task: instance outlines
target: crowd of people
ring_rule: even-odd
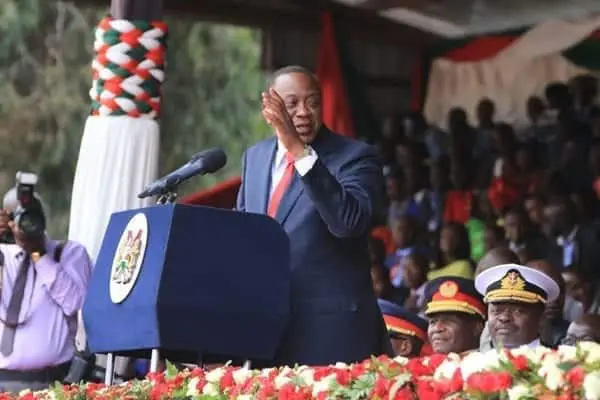
[[[411,326],[422,326],[430,308],[435,286],[445,277],[456,282],[461,289],[489,303],[486,292],[472,290],[487,268],[505,264],[527,266],[552,278],[561,290],[555,301],[549,301],[541,318],[541,343],[551,347],[574,338],[567,334],[570,324],[576,330],[583,325],[589,328],[579,335],[587,339],[599,340],[600,274],[600,109],[593,103],[598,93],[598,81],[591,75],[579,75],[567,83],[557,82],[547,85],[543,97],[531,96],[526,103],[530,124],[519,127],[495,119],[495,103],[487,98],[481,99],[476,110],[477,121],[468,121],[466,109],[454,108],[449,111],[446,130],[429,125],[418,112],[386,123],[384,137],[378,145],[383,158],[388,200],[387,212],[370,243],[373,285],[378,297],[387,300],[385,310],[396,307],[395,315],[411,321]],[[489,348],[493,343],[488,327],[481,326],[478,347]]]
[[[531,123],[518,128],[494,119],[495,103],[483,98],[477,108],[477,121],[468,121],[466,110],[457,108],[450,110],[446,130],[430,125],[417,113],[390,121],[377,150],[362,142],[331,132],[322,120],[322,95],[319,80],[306,68],[291,65],[275,72],[262,95],[262,115],[273,130],[273,136],[249,148],[245,153],[236,211],[268,215],[281,225],[290,239],[290,296],[288,320],[274,354],[269,360],[251,360],[253,367],[291,365],[318,365],[359,362],[373,355],[385,354],[412,357],[429,353],[459,353],[505,347],[571,344],[581,341],[600,341],[600,217],[600,109],[595,104],[597,80],[584,74],[567,83],[553,83],[546,88],[544,99],[533,96],[526,101]],[[11,216],[16,196],[0,210],[0,235],[13,234],[15,244],[0,244],[1,285],[0,320],[0,393],[44,388],[56,381],[104,380],[106,356],[89,354],[84,339],[76,342],[77,316],[85,298],[93,264],[82,244],[49,240],[44,232],[30,237]],[[115,383],[144,375],[148,370],[148,361],[116,358]],[[383,206],[383,186],[387,188],[387,207]]]

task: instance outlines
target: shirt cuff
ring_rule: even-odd
[[[311,170],[315,163],[318,159],[318,156],[315,151],[311,149],[310,154],[307,155],[295,161],[294,165],[296,170],[300,176],[304,176]]]
[[[41,283],[49,289],[50,289],[56,280],[59,268],[59,264],[54,261],[50,256],[46,254],[39,259],[37,263],[34,263],[34,267],[36,271]]]

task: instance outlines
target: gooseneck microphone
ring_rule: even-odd
[[[197,153],[192,156],[188,162],[181,167],[162,178],[148,185],[137,197],[141,199],[159,194],[163,194],[172,190],[185,181],[195,176],[213,173],[219,170],[225,166],[227,159],[225,152],[219,148],[214,148]]]

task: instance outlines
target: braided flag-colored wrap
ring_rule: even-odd
[[[157,119],[160,114],[160,104],[161,88],[165,75],[164,69],[165,65],[167,30],[166,23],[158,22],[118,20],[107,16],[99,24],[95,32],[95,57],[92,64],[93,74],[93,82],[90,94],[92,101],[92,116],[127,116],[135,118]]]

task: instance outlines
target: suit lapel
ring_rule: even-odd
[[[260,207],[258,211],[261,213],[266,214],[268,205],[271,180],[271,174],[275,156],[276,154],[276,141],[275,138],[267,142],[260,152],[257,152],[257,157],[261,160],[268,160],[268,163],[257,161],[258,168],[256,180],[256,185],[257,189],[256,192],[259,196],[258,203]]]
[[[304,190],[303,185],[297,172],[295,172],[291,183],[284,195],[277,210],[275,218],[281,225],[283,225],[297,201],[300,196]]]

